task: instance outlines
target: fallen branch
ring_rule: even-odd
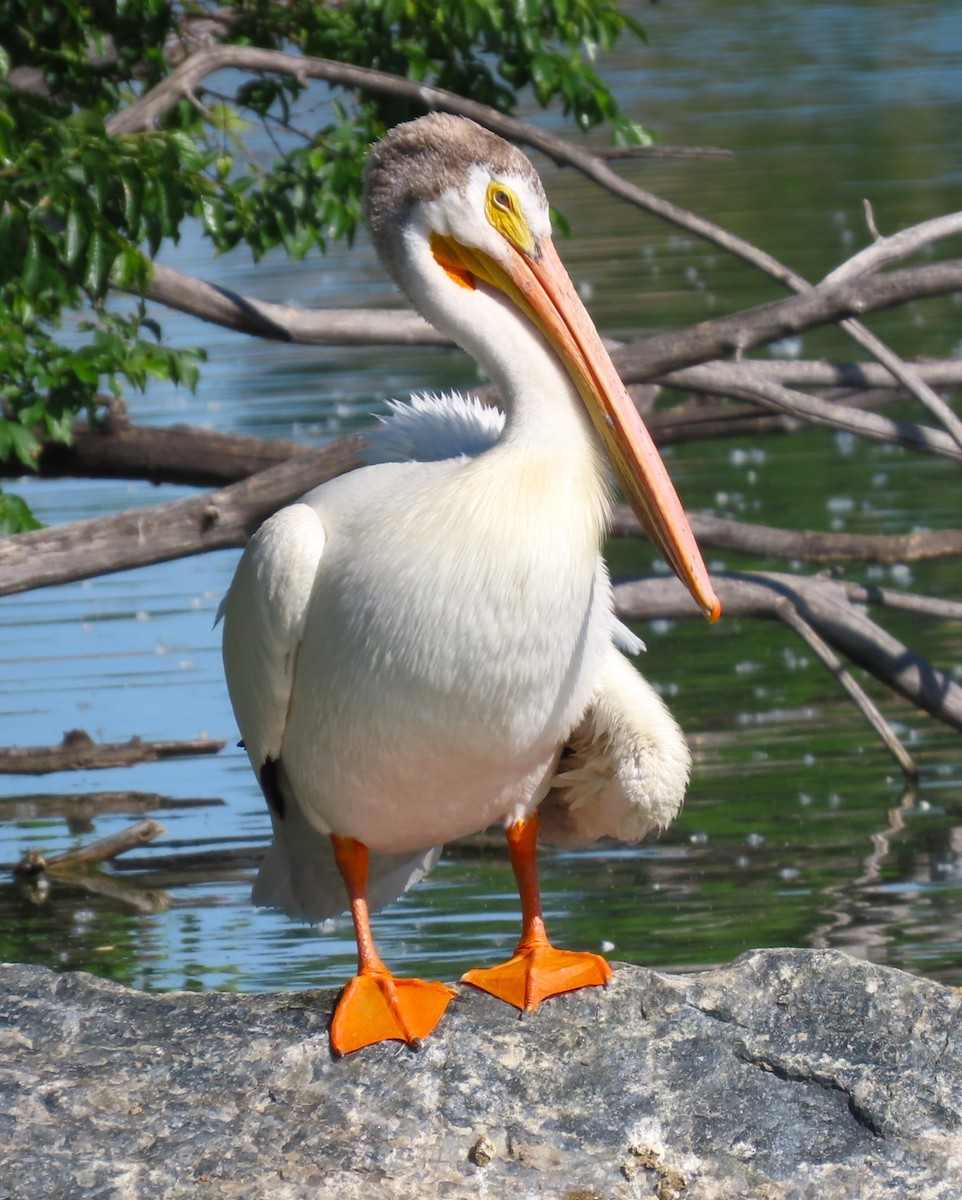
[[[739,357],[752,348],[834,322],[856,313],[862,315],[906,302],[962,291],[962,260],[954,259],[919,267],[906,268],[839,284],[822,284],[802,294],[678,330],[660,332],[616,351],[612,358],[626,382],[650,381],[680,368],[718,358]]]
[[[37,474],[42,477],[123,478],[201,487],[211,487],[236,482],[310,451],[307,447],[286,439],[269,439],[221,433],[190,426],[149,427],[109,421],[106,426],[91,430],[85,422],[78,422],[74,428],[70,445],[46,442],[37,461]],[[0,476],[16,478],[24,474],[22,463],[8,462],[0,465]]]
[[[792,629],[808,646],[832,675],[870,724],[901,768],[907,779],[913,782],[918,779],[918,767],[878,708],[861,686],[854,678],[828,644],[802,615],[795,602],[782,596],[777,603],[779,618]]]
[[[236,331],[267,339],[318,345],[452,345],[451,341],[418,315],[410,311],[358,310],[308,310],[296,306],[275,304],[248,297],[155,263],[145,294],[147,298],[198,318]]]
[[[759,364],[716,363],[674,371],[656,382],[724,397],[744,396],[757,404],[765,402],[776,416],[759,415],[756,408],[691,404],[645,412],[645,420],[656,444],[663,446],[691,441],[792,432],[805,423],[816,423],[922,451],[962,458],[954,443],[940,431],[863,412],[852,404],[832,403],[780,387]],[[102,428],[91,430],[81,421],[74,428],[71,445],[47,442],[36,464],[40,477],[125,478],[203,487],[233,483],[308,452],[308,448],[292,441],[227,434],[181,425],[162,428],[139,426],[111,420]],[[20,462],[0,463],[0,477],[19,478],[24,472]],[[836,378],[845,373],[838,367]]]
[[[839,585],[843,587],[849,599],[857,603],[869,604],[941,619],[962,622],[962,601],[955,601],[903,592],[898,590],[839,579]]]
[[[318,485],[360,464],[357,455],[364,439],[361,435],[349,435],[318,451],[300,450],[293,457],[230,486],[194,497],[0,539],[0,595],[11,594],[219,549],[240,548],[265,518]],[[704,546],[754,555],[815,562],[842,561],[888,563],[918,561],[962,553],[962,530],[918,532],[904,535],[863,535],[783,530],[694,513],[689,517],[697,537]],[[626,507],[615,511],[611,533],[616,537],[642,536],[637,521]]]
[[[251,534],[267,516],[328,478],[332,478],[358,465],[357,452],[364,440],[357,435],[339,439],[322,450],[306,452],[240,483],[195,497],[12,536],[0,541],[0,596],[216,550],[244,545]]]
[[[400,344],[450,346],[451,341],[413,312],[368,310],[308,310],[295,306],[270,304],[156,264],[146,297],[193,316],[253,336],[305,344],[328,345]],[[874,303],[870,287],[861,301],[857,284],[867,285],[870,280],[826,281],[805,293],[830,297],[825,314],[800,325],[790,316],[784,325],[769,326],[769,305],[723,319],[728,322],[756,314],[767,323],[759,335],[749,327],[742,333],[726,329],[726,337],[712,350],[700,351],[676,360],[674,354],[666,359],[664,366],[654,372],[631,352],[638,347],[628,347],[614,353],[617,364],[627,382],[653,378],[677,367],[735,353],[814,326],[840,320],[853,312],[864,313],[910,300],[962,289],[958,273],[936,284],[929,268],[910,268],[877,278],[901,281],[901,285],[882,287],[882,298]],[[920,371],[914,363],[912,369],[928,386],[958,382],[958,368],[928,382],[937,367]],[[884,368],[874,374],[873,386],[882,386],[881,379],[897,382]],[[692,331],[686,330],[678,334],[660,334],[660,348]],[[929,289],[914,296],[912,283],[917,279]],[[703,323],[714,330],[718,321]],[[645,339],[639,346],[646,347],[652,339]],[[802,306],[799,311],[810,311],[811,306]]]
[[[962,686],[904,645],[853,605],[846,585],[833,580],[768,573],[739,574],[719,572],[712,577],[727,617],[784,619],[786,601],[830,646],[918,707],[953,728],[962,732]],[[615,585],[615,597],[619,618],[626,620],[699,616],[679,581],[667,578],[641,580]]]
[[[853,562],[886,564],[923,561],[928,559],[962,555],[962,530],[920,531],[902,535],[876,535],[789,530],[743,522],[701,513],[692,513],[690,520],[697,539],[703,546],[761,557],[771,557],[815,563]],[[628,506],[620,506],[615,512],[610,534],[617,537],[643,537],[636,517]]]
[[[91,429],[83,419],[75,422],[70,444],[46,442],[36,462],[36,475],[42,478],[66,477],[132,479],[210,488],[236,482],[310,451],[310,447],[288,440],[224,433],[181,424],[164,427],[142,426],[111,418]],[[759,412],[757,406],[694,401],[654,410],[649,406],[657,387],[643,385],[632,390],[655,442],[661,446],[692,441],[792,432],[801,427],[804,421],[775,412]],[[19,461],[0,462],[0,478],[22,478],[25,470]],[[715,363],[714,372],[728,364]]]
[[[824,283],[794,298],[761,306],[679,331],[664,332],[612,352],[615,364],[627,384],[653,382],[722,395],[736,395],[777,409],[792,417],[962,459],[960,444],[952,435],[907,422],[895,422],[784,389],[762,363],[714,363],[730,355],[741,357],[747,350],[809,329],[906,302],[962,291],[962,259],[839,283]],[[183,276],[185,292],[165,291],[165,302],[192,315],[252,334],[319,344],[450,344],[411,313],[307,313],[290,307],[276,306],[275,319],[265,326],[261,303]],[[948,369],[935,379],[947,386],[958,381],[958,373]],[[161,281],[177,274],[158,267]],[[919,383],[932,395],[932,387],[919,375]],[[162,298],[149,289],[150,298]]]
[[[829,402],[812,395],[788,388],[765,378],[752,362],[719,364],[726,369],[716,373],[714,364],[690,367],[667,376],[667,381],[721,396],[732,396],[748,400],[810,424],[853,433],[872,440],[899,445],[906,449],[939,455],[962,461],[962,444],[942,430],[889,418],[877,413],[864,411],[845,404]]]
[[[30,820],[35,819],[49,820],[53,815],[64,818],[72,832],[81,832],[91,829],[95,820],[108,814],[145,815],[161,811],[221,807],[226,803],[222,798],[183,798],[142,791],[125,789],[114,791],[80,792],[75,791],[5,794],[0,800],[0,819]]]
[[[61,876],[84,872],[104,862],[115,858],[133,848],[145,845],[165,832],[164,827],[155,821],[147,819],[114,834],[84,846],[50,857],[37,850],[27,850],[14,870],[14,875],[19,878],[34,878],[41,874]]]
[[[165,832],[164,827],[154,820],[144,820],[117,833],[66,853],[50,857],[37,850],[28,850],[11,870],[19,892],[34,904],[41,905],[48,899],[52,883],[78,888],[89,894],[122,903],[140,913],[155,913],[164,911],[170,906],[170,898],[166,893],[126,881],[96,869],[104,862],[115,859],[132,849],[146,844]]]
[[[751,361],[752,370],[761,378],[793,388],[808,387],[859,389],[901,389],[900,383],[881,365],[868,362],[833,362],[814,360],[789,360],[765,359]],[[952,388],[962,386],[962,360],[922,361],[913,360],[909,364],[914,372],[930,386]],[[736,381],[740,378],[741,364],[717,361],[710,364],[718,380],[723,380],[730,374]],[[668,384],[677,379],[677,374],[657,381]]]
[[[857,278],[899,260],[940,239],[959,233],[962,229],[962,213],[953,213],[923,222],[889,237],[876,237],[875,242],[832,271],[823,282],[833,283]],[[941,423],[962,451],[962,422],[948,405],[912,368],[879,341],[875,355],[909,391],[917,397]]]
[[[61,744],[47,747],[17,747],[0,749],[0,774],[37,775],[69,770],[111,768],[186,756],[215,753],[223,749],[225,742],[208,739],[194,739],[183,741],[144,741],[136,737],[125,743],[96,743],[83,730],[74,730],[65,734]]]

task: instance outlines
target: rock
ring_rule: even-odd
[[[799,1198],[955,1200],[962,1192],[962,998],[952,989],[830,951],[773,950],[749,953],[724,969],[677,977],[622,964],[610,986],[555,998],[525,1019],[486,995],[465,988],[420,1052],[389,1043],[334,1061],[325,1033],[336,993],[144,995],[92,977],[23,966],[0,967],[0,1199],[237,1197],[246,1200],[403,1200],[484,1196],[562,1200],[713,1200]]]

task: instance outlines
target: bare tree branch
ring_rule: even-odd
[[[801,614],[794,603],[778,601],[778,614],[781,620],[796,632],[830,672],[879,736],[883,743],[898,763],[906,777],[914,782],[918,777],[918,767],[878,708],[827,643]]]
[[[899,590],[843,580],[839,580],[840,584],[844,589],[849,599],[856,602],[892,608],[946,620],[962,622],[962,602],[903,592]]]
[[[860,563],[907,563],[942,557],[962,555],[962,530],[922,531],[901,535],[877,535],[796,531],[736,521],[702,513],[691,513],[689,517],[697,539],[703,546],[761,557],[771,557],[815,563],[855,562]],[[618,537],[643,537],[636,517],[628,506],[620,506],[615,513],[610,535]]]
[[[716,147],[672,146],[660,144],[647,146],[625,146],[595,147],[593,153],[604,161],[625,160],[658,160],[662,159],[683,160],[730,160],[735,157],[730,149]]]
[[[139,479],[155,483],[167,483],[208,488],[233,483],[310,451],[307,447],[286,439],[270,439],[223,433],[189,426],[149,427],[112,419],[91,431],[84,420],[75,423],[70,444],[45,442],[35,466],[40,477],[65,477]],[[21,478],[25,472],[22,463],[7,461],[0,463],[0,478]]]
[[[722,572],[713,574],[713,581],[727,617],[758,617],[782,619],[777,607],[781,598],[787,597],[806,621],[838,652],[917,706],[953,728],[962,731],[962,687],[873,622],[870,617],[853,606],[845,586],[833,580],[768,573],[737,574]],[[682,585],[673,578],[639,580],[615,585],[615,596],[618,615],[625,620],[690,617],[700,615]]]
[[[835,322],[855,313],[864,314],[885,309],[906,302],[962,291],[962,260],[955,259],[929,265],[904,269],[836,285],[820,285],[801,294],[676,331],[660,332],[616,351],[612,358],[626,382],[642,382],[660,378],[682,367],[732,355],[738,357],[750,349],[819,326]]]
[[[117,857],[130,849],[148,844],[166,831],[164,827],[152,819],[146,819],[113,834],[86,845],[49,858],[40,851],[31,850],[26,853],[13,872],[19,877],[31,877],[44,873],[55,874],[63,876],[86,871],[99,864]]]
[[[143,479],[156,483],[173,483],[209,487],[235,482],[305,452],[306,447],[293,441],[228,434],[189,426],[149,427],[128,423],[125,406],[105,396],[102,404],[111,411],[92,431],[83,420],[75,422],[70,444],[46,442],[35,464],[38,476]],[[757,406],[719,405],[697,401],[656,409],[650,407],[658,388],[651,384],[632,388],[655,442],[661,446],[691,441],[795,432],[804,423],[796,417],[759,412]],[[809,363],[801,373],[801,382],[860,378],[862,366]],[[712,390],[728,396],[735,390],[725,384],[728,379],[741,379],[741,364],[733,364],[733,375],[728,375],[728,364],[715,361],[711,366]],[[894,395],[894,383],[889,376],[889,388],[849,396],[848,412],[854,404],[879,403],[879,396]],[[672,386],[698,387],[698,378],[681,371],[664,378]],[[19,478],[24,474],[22,464],[8,460],[0,463],[0,478]],[[945,367],[947,378],[958,364],[933,364],[933,378],[942,378],[939,368]],[[774,364],[776,378],[792,364]],[[882,374],[882,368],[873,368],[870,377]]]
[[[321,345],[399,344],[408,345],[452,345],[451,341],[418,315],[410,311],[346,310],[309,310],[296,306],[275,304],[248,297],[155,263],[145,297],[203,320],[254,336],[275,340]]]
[[[875,233],[875,241],[854,255],[827,275],[821,282],[832,283],[847,281],[888,266],[943,238],[962,233],[962,211],[941,216],[916,224],[888,237],[882,237]]]
[[[157,264],[146,292],[147,298],[206,321],[250,335],[303,344],[332,345],[390,344],[451,346],[451,341],[418,315],[407,310],[308,310],[295,306],[274,304],[249,297]],[[795,386],[896,386],[891,373],[870,364],[847,364],[758,362],[754,365],[758,373]],[[911,364],[914,371],[930,386],[956,386],[962,383],[962,362]],[[614,351],[626,383],[652,379],[648,369],[635,366],[635,352],[649,344],[648,339]],[[777,329],[759,337],[746,328],[744,339],[730,335],[729,344],[718,353],[743,351],[783,335]],[[867,295],[862,312],[925,297],[911,294],[912,273],[889,276],[903,281],[904,292],[875,305]],[[837,307],[820,318],[815,316],[793,332],[839,319],[840,311]],[[951,281],[925,295],[938,295],[957,290]],[[659,381],[682,387],[694,386],[688,382],[655,375]],[[748,311],[768,321],[768,306]],[[691,363],[718,356],[709,354],[687,359]],[[683,337],[684,333],[655,335],[662,338]]]
[[[228,434],[182,425],[155,427],[110,423],[91,431],[83,420],[76,422],[70,444],[46,442],[35,465],[38,476],[141,479],[156,483],[172,483],[208,488],[238,481],[308,451],[307,447],[291,441]],[[646,420],[656,444],[665,445],[699,439],[752,436],[772,432],[787,433],[800,427],[799,421],[761,412],[755,407],[729,405],[724,408],[702,404],[684,404],[647,414]],[[21,478],[25,472],[21,462],[0,462],[0,478]]]
[[[788,387],[805,387],[879,389],[897,389],[901,386],[883,366],[867,362],[836,363],[816,360],[769,360],[752,360],[753,370],[760,376]],[[932,387],[962,387],[962,360],[943,361],[913,361],[909,364],[917,375]],[[713,368],[716,380],[724,380],[730,368],[736,379],[741,365],[715,361]],[[658,382],[671,382],[670,376]]]
[[[958,233],[962,228],[962,213],[954,213],[921,223],[888,238],[877,237],[875,242],[831,272],[823,282],[832,283],[854,279],[900,259],[939,239]],[[957,445],[962,449],[962,422],[948,405],[910,366],[879,341],[874,356],[891,371],[893,375],[927,407],[949,433]]]
[[[962,446],[941,430],[889,418],[877,413],[863,411],[843,404],[829,402],[765,379],[752,362],[724,364],[725,370],[716,376],[714,364],[692,367],[664,376],[666,382],[722,396],[728,395],[750,400],[812,424],[850,432],[878,441],[894,443],[910,449],[962,460]]]
[[[0,541],[0,596],[218,549],[243,545],[256,527],[271,513],[323,481],[358,466],[357,453],[364,439],[356,435],[340,439],[321,450],[305,453],[232,486],[191,498],[13,536]]]
[[[871,312],[913,300],[962,291],[962,259],[945,262],[840,284],[821,285],[798,297],[775,302],[678,331],[663,332],[614,351],[613,358],[627,384],[659,379],[677,386],[694,386],[683,378],[672,380],[669,373],[691,365],[734,354],[739,356],[750,348],[838,320],[852,312]],[[248,333],[283,340],[321,344],[401,343],[406,344],[451,344],[425,322],[409,312],[372,314],[369,310],[314,312],[257,301],[158,266],[148,296],[192,315]],[[745,379],[734,373],[739,364],[728,364],[723,379]],[[939,378],[954,382],[958,373],[947,366]],[[758,375],[765,374],[765,365],[758,364]]]

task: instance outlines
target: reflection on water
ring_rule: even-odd
[[[608,950],[613,958],[679,969],[707,966],[756,945],[831,945],[956,983],[962,971],[962,754],[956,737],[874,689],[924,770],[920,794],[907,798],[886,755],[805,648],[781,627],[728,621],[710,630],[699,622],[646,625],[647,670],[690,732],[696,755],[695,779],[683,815],[661,839],[643,847],[543,855],[547,919],[560,945]],[[101,739],[219,737],[230,745],[218,758],[0,782],[0,863],[13,864],[29,846],[54,854],[151,814],[166,827],[162,838],[110,871],[110,889],[55,881],[46,895],[0,883],[0,957],[88,969],[146,988],[268,988],[336,984],[353,970],[354,944],[345,918],[323,933],[249,906],[250,878],[270,825],[236,736],[221,673],[213,615],[237,557],[226,553],[2,600],[0,699],[4,744],[51,743],[76,726]],[[816,279],[865,241],[860,202],[868,195],[885,232],[958,206],[962,31],[954,5],[730,3],[701,2],[640,10],[651,36],[651,49],[625,48],[612,65],[624,102],[668,143],[724,145],[737,152],[732,163],[664,161],[620,167],[639,182],[715,219]],[[801,527],[887,532],[958,524],[958,468],[822,432],[755,445],[722,443],[676,448],[670,459],[686,503],[724,515]],[[263,345],[165,315],[168,336],[182,345],[204,341],[212,359],[193,399],[157,387],[134,405],[137,420],[190,421],[227,430],[319,441],[361,424],[383,395],[475,382],[472,364],[440,351],[340,351]],[[689,322],[778,295],[776,286],[715,251],[599,195],[572,173],[554,171],[548,189],[576,232],[563,251],[605,332],[616,334]],[[377,919],[383,954],[399,971],[450,978],[507,952],[518,936],[517,902],[504,851],[486,844],[451,847],[432,877]],[[265,299],[346,306],[394,303],[395,298],[366,247],[295,267],[276,258],[254,268],[235,255],[211,265],[188,239],[175,262]],[[42,519],[55,523],[186,494],[142,484],[66,480],[23,486]],[[962,347],[958,306],[948,301],[878,318],[875,326],[904,350],[943,353]],[[870,569],[859,577],[958,597],[962,587],[957,563]],[[891,630],[949,669],[962,662],[961,632],[885,615]],[[649,553],[619,542],[611,551],[616,574],[649,569]],[[795,352],[852,354],[837,335],[810,335]]]

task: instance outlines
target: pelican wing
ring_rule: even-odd
[[[309,601],[327,537],[317,512],[301,502],[280,511],[264,523],[248,544],[218,615],[224,622],[223,653],[228,689],[248,756],[263,786],[265,764],[279,760],[299,647],[302,639]]]
[[[329,837],[307,820],[284,772],[283,744],[299,650],[317,573],[321,568],[326,535],[320,514],[306,502],[285,508],[264,523],[248,544],[217,617],[224,620],[223,654],[228,687],[243,742],[270,809],[275,837],[253,888],[254,904],[284,909],[289,915],[316,923],[347,910],[349,901],[335,863]],[[436,865],[440,846],[416,855],[370,854],[368,903],[373,910],[385,906],[423,877]]]
[[[584,845],[606,836],[627,842],[637,842],[653,829],[665,828],[681,807],[689,778],[690,754],[682,732],[654,689],[613,644],[605,655],[589,707],[568,740],[550,788],[539,810],[541,835],[545,840],[567,846]]]

